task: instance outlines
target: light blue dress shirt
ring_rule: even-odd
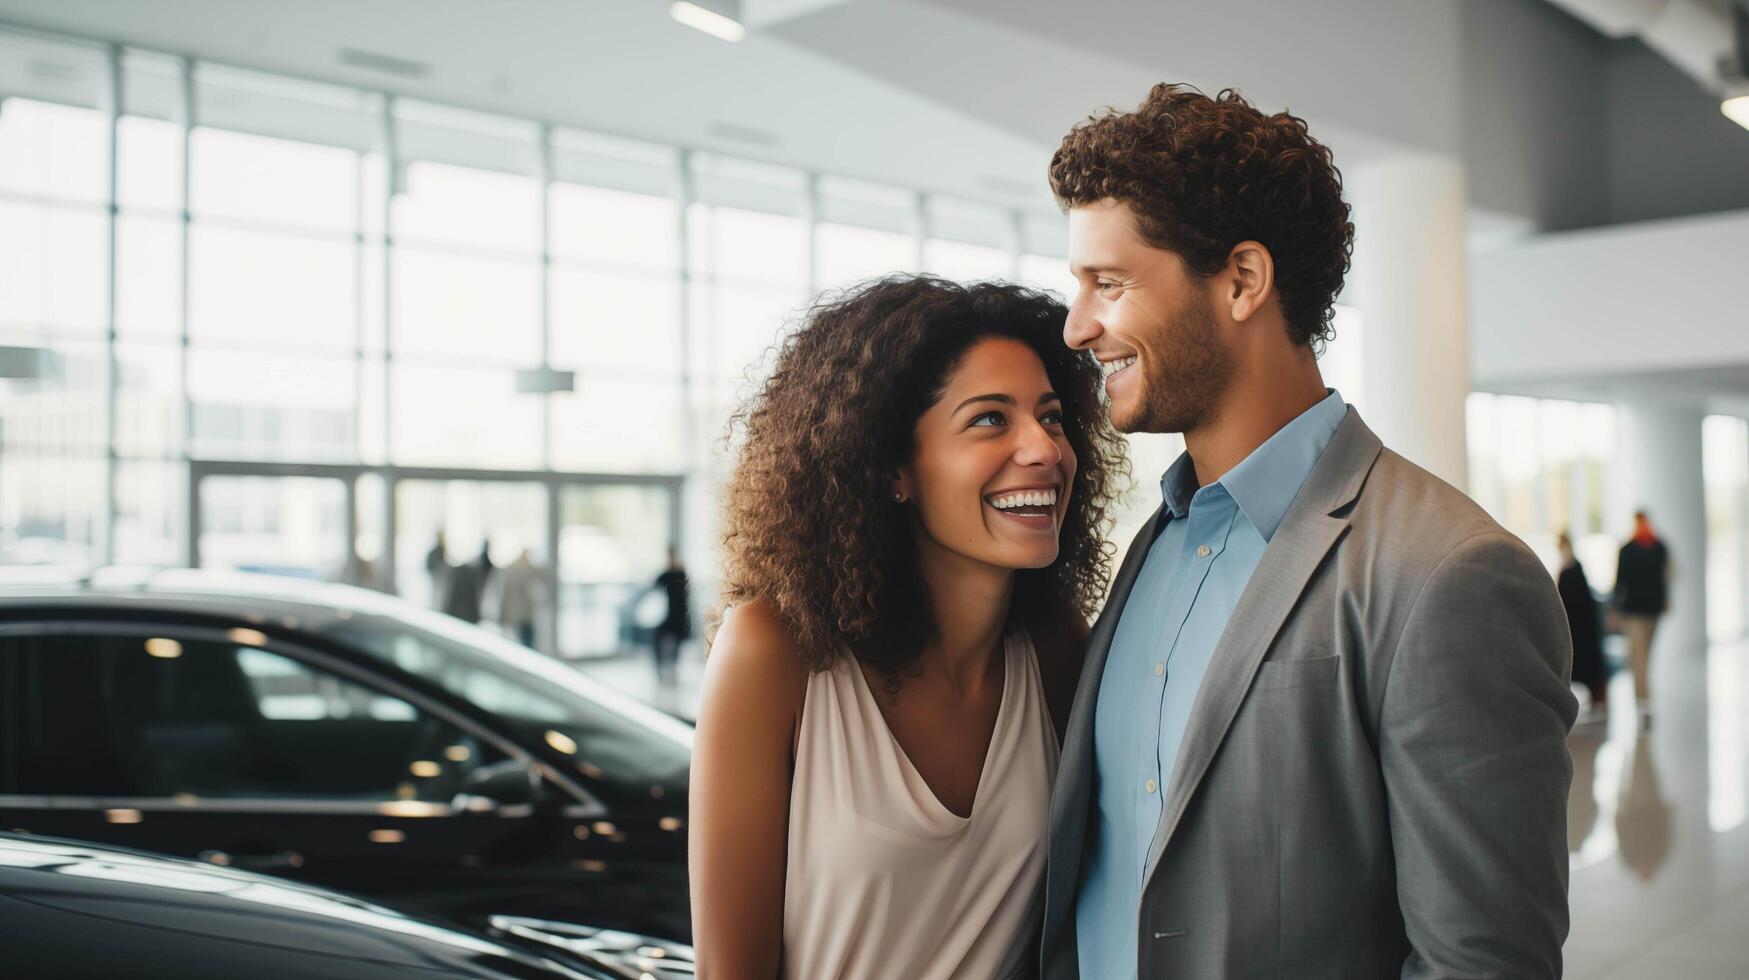
[[[1138,926],[1145,867],[1193,704],[1217,644],[1242,593],[1287,510],[1345,416],[1347,406],[1332,389],[1325,399],[1293,420],[1212,485],[1198,488],[1190,455],[1181,455],[1161,480],[1165,513],[1118,621],[1102,677],[1094,722],[1097,814],[1085,845],[1076,914],[1080,977],[1089,980],[1137,976]]]

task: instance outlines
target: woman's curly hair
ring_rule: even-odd
[[[1275,286],[1291,339],[1318,348],[1333,337],[1332,308],[1350,264],[1354,231],[1340,176],[1328,148],[1309,135],[1305,121],[1286,112],[1265,115],[1230,88],[1212,98],[1191,87],[1161,83],[1134,112],[1107,111],[1074,127],[1052,157],[1048,177],[1063,208],[1112,200],[1128,204],[1137,216],[1140,233],[1153,245],[1179,254],[1197,275],[1208,277],[1223,267],[1234,245],[1250,239],[1266,246],[1275,262]]]
[[[1076,615],[1090,620],[1106,585],[1112,549],[1105,539],[1110,506],[1127,481],[1127,458],[1100,402],[1101,370],[1089,353],[1068,349],[1060,338],[1067,309],[1051,295],[1003,282],[962,285],[928,276],[893,276],[826,297],[810,310],[802,327],[782,342],[765,388],[731,418],[730,435],[742,439],[739,461],[726,487],[724,607],[763,597],[776,605],[807,668],[821,671],[845,654],[861,659],[895,682],[939,633],[920,567],[911,510],[890,496],[899,467],[914,456],[916,422],[939,397],[953,371],[976,341],[993,336],[1020,340],[1037,353],[1062,404],[1065,433],[1079,460],[1056,561],[1046,568],[1019,570],[1011,606],[1038,624]]]

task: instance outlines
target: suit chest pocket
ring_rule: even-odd
[[[1282,660],[1268,660],[1261,664],[1252,689],[1257,692],[1334,686],[1337,680],[1341,658],[1339,654],[1324,657]]]

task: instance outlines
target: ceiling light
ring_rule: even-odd
[[[1745,94],[1726,99],[1719,105],[1723,114],[1741,126],[1749,130],[1749,94]]]
[[[685,0],[676,0],[669,8],[670,15],[675,21],[725,41],[734,43],[742,41],[746,35],[746,29],[740,22],[724,14]]]

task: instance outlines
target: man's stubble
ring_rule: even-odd
[[[1140,404],[1130,418],[1112,418],[1120,432],[1179,433],[1197,430],[1212,421],[1237,369],[1232,354],[1221,338],[1211,302],[1201,290],[1192,289],[1183,307],[1155,332],[1154,343],[1136,366],[1145,372]]]

